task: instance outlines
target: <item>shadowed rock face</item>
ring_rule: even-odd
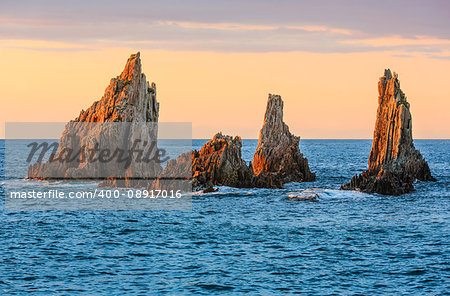
[[[392,74],[388,68],[378,83],[378,93],[379,91],[377,116],[374,130],[373,141],[368,163],[370,168],[360,175],[355,175],[349,183],[343,185],[341,189],[355,189],[370,193],[378,193],[388,195],[397,195],[409,192],[414,190],[413,183],[416,179],[424,181],[431,181],[435,180],[431,175],[429,166],[420,153],[414,146],[412,136],[412,118],[409,110],[410,106],[406,99],[406,96],[400,88],[400,84],[397,73]]]
[[[157,140],[157,126],[148,123],[158,123],[159,105],[156,99],[156,85],[150,86],[141,70],[140,52],[130,56],[121,74],[115,78],[112,78],[102,98],[94,103],[86,110],[82,110],[77,118],[67,124],[59,143],[58,152],[55,157],[60,158],[63,150],[68,148],[78,152],[82,146],[86,149],[94,149],[94,143],[99,143],[104,147],[120,147],[126,149],[136,140],[152,142]],[[118,179],[124,179],[124,185],[130,185],[126,179],[129,176],[137,177],[157,175],[162,171],[159,163],[144,163],[134,164],[125,171],[111,164],[77,161],[69,162],[55,162],[37,163],[29,167],[28,177],[37,179],[62,178],[80,178],[96,176],[106,176],[117,176],[118,172],[121,172]],[[110,180],[109,183],[114,184],[116,180]],[[126,122],[128,124],[113,124]],[[109,124],[95,124],[97,123],[111,123]]]
[[[268,102],[264,119],[264,123],[260,133],[258,146],[253,158],[253,171],[257,177],[270,176],[275,179],[279,179],[283,183],[292,182],[315,181],[315,174],[310,172],[307,159],[300,153],[299,144],[300,137],[295,136],[290,133],[288,127],[283,120],[283,101],[279,95],[273,95],[269,94]]]

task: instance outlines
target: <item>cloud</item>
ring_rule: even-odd
[[[208,29],[213,30],[236,31],[265,31],[274,30],[278,28],[277,26],[259,25],[254,25],[231,23],[209,23],[187,22],[165,21],[159,21],[158,24],[164,26],[176,26],[184,28],[193,29]]]
[[[235,23],[210,23],[188,22],[166,21],[160,21],[156,23],[163,26],[176,26],[184,28],[195,29],[205,29],[227,31],[271,31],[279,29],[286,29],[303,31],[312,32],[330,32],[340,34],[351,35],[351,31],[349,30],[338,28],[331,28],[324,26],[313,26],[287,25],[283,26],[283,25],[278,26],[276,25],[258,25]]]
[[[409,54],[393,54],[390,56],[400,58],[412,58],[416,56]]]
[[[324,26],[295,26],[290,25],[284,27],[288,29],[298,30],[302,30],[310,32],[330,32],[334,33],[347,35],[351,35],[353,33],[349,30],[340,28],[331,28]]]
[[[44,51],[65,51],[70,52],[85,51],[89,51],[94,50],[94,47],[86,46],[74,43],[56,42],[40,40],[0,40],[0,48],[19,49],[27,50]]]
[[[206,0],[128,1],[128,2],[112,0],[65,2],[43,0],[38,3],[27,1],[21,5],[9,0],[0,2],[0,40],[31,41],[21,45],[6,45],[0,41],[0,46],[40,50],[58,50],[73,51],[101,49],[105,47],[136,47],[146,49],[187,50],[233,52],[279,52],[296,51],[322,53],[340,53],[392,51],[405,55],[409,53],[434,54],[439,56],[450,49],[450,34],[447,29],[450,25],[449,4],[445,1],[431,0],[425,4],[417,0],[393,2],[387,9],[377,1],[359,1],[343,0],[338,2],[321,0],[311,1],[280,0],[276,5],[273,1],[230,0],[226,2]],[[36,43],[42,41],[56,43],[50,46]]]
[[[446,60],[450,60],[450,54],[426,54],[427,57],[434,59]]]
[[[351,44],[356,44],[367,45],[375,47],[392,46],[419,45],[423,46],[424,45],[428,46],[435,45],[450,45],[450,39],[443,39],[435,38],[427,36],[414,36],[414,38],[404,38],[400,36],[393,36],[391,37],[372,38],[364,39],[350,40],[344,41],[344,43]]]
[[[85,23],[90,22],[100,23],[108,22],[132,21],[140,23],[150,20],[202,23],[231,23],[270,26],[290,25],[297,26],[323,26],[331,28],[341,28],[360,31],[370,34],[379,34],[386,33],[405,36],[418,35],[431,35],[440,38],[450,38],[450,3],[446,0],[397,0],[387,5],[377,0],[367,0],[363,1],[351,0],[318,0],[312,1],[308,0],[230,0],[226,1],[208,0],[168,0],[164,1],[144,0],[84,0],[70,1],[42,0],[38,1],[30,0],[1,0],[0,5],[0,17],[47,20],[61,22]]]

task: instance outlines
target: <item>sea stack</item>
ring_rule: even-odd
[[[159,104],[156,98],[156,86],[153,82],[151,86],[142,72],[140,53],[139,52],[130,56],[127,61],[124,69],[120,75],[115,78],[112,78],[109,85],[105,90],[103,97],[98,101],[94,102],[86,111],[82,110],[74,122],[157,122],[159,114]]]
[[[427,181],[434,181],[427,163],[419,151],[415,149],[412,137],[412,119],[410,111],[410,106],[404,93],[401,89],[397,74],[387,69],[378,82],[378,107],[372,146],[368,162],[370,168],[359,175],[355,175],[349,183],[343,185],[341,189],[350,190],[358,190],[369,193],[377,193],[387,195],[400,195],[414,190],[413,183],[416,180]]]
[[[192,186],[194,191],[205,189],[204,192],[211,192],[215,190],[212,186],[227,186],[239,188],[282,188],[284,183],[291,182],[314,181],[315,175],[309,169],[307,160],[299,151],[299,138],[291,134],[288,127],[283,121],[283,102],[279,95],[269,95],[268,103],[263,126],[260,133],[259,143],[252,162],[248,165],[242,158],[241,154],[242,142],[239,136],[233,137],[218,133],[198,151],[194,150],[181,155],[177,158],[169,161],[159,177],[155,181],[150,188],[163,189],[173,189],[175,184],[174,177],[191,175]]]
[[[28,168],[28,177],[38,179],[52,179],[89,178],[108,179],[112,186],[117,179],[123,181],[125,186],[133,185],[128,178],[136,179],[145,178],[158,175],[162,169],[158,162],[144,163],[134,163],[125,170],[119,164],[115,165],[112,161],[107,163],[99,161],[95,162],[88,162],[87,157],[83,160],[83,155],[88,154],[90,149],[98,149],[96,145],[110,149],[117,147],[128,149],[137,141],[151,143],[157,140],[157,124],[159,112],[159,104],[156,98],[156,87],[154,83],[150,85],[145,76],[141,71],[141,65],[140,52],[130,55],[124,69],[120,75],[111,79],[110,83],[101,99],[95,102],[86,110],[82,110],[77,118],[67,124],[60,140],[57,154],[53,155],[54,159],[62,159],[66,151],[81,152],[75,161],[56,161],[38,162]]]
[[[269,176],[273,179],[278,179],[283,183],[294,182],[315,181],[315,174],[309,170],[308,161],[300,152],[299,145],[300,138],[291,134],[288,127],[283,120],[283,101],[279,95],[275,95],[269,94],[264,120],[263,126],[260,132],[258,145],[253,158],[253,170],[256,177],[261,179],[265,176]]]
[[[192,185],[194,190],[199,190],[207,188],[212,188],[212,186],[227,186],[241,188],[246,188],[253,187],[254,176],[252,171],[241,157],[241,152],[242,142],[240,136],[232,137],[218,132],[211,140],[204,144],[202,148],[198,151],[194,150],[190,152],[182,154],[175,160],[170,160],[160,176],[153,185],[154,188],[171,188],[174,182],[165,180],[182,175],[192,175]]]
[[[193,151],[193,170],[194,186],[205,185],[221,185],[233,187],[252,187],[252,173],[250,169],[242,158],[241,155],[242,142],[240,136],[233,137],[218,133],[198,151]]]

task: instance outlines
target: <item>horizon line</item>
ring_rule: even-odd
[[[374,139],[366,138],[300,138],[300,142],[302,140],[372,140]],[[19,138],[0,138],[0,140],[60,140],[60,136],[59,138],[25,138],[27,139]],[[177,139],[169,138],[160,138],[157,140],[210,140],[213,138],[186,138],[180,139],[182,138]],[[412,140],[450,140],[450,138],[416,138]],[[257,138],[243,138],[241,137],[242,140],[260,140]]]

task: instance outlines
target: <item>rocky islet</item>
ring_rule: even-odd
[[[265,115],[253,161],[248,164],[243,160],[241,155],[242,141],[240,137],[233,137],[218,133],[198,151],[194,150],[184,153],[177,158],[169,161],[163,169],[158,162],[134,164],[118,176],[108,178],[108,169],[99,164],[79,163],[38,162],[28,168],[28,177],[36,179],[69,178],[81,178],[88,170],[107,175],[101,186],[163,188],[170,187],[172,177],[179,176],[190,181],[194,190],[214,191],[214,186],[226,186],[242,188],[282,188],[284,183],[314,181],[316,176],[309,169],[308,161],[299,150],[300,138],[291,134],[288,127],[283,120],[283,101],[279,95],[269,94]],[[426,162],[419,151],[415,149],[412,138],[412,121],[406,96],[401,89],[397,74],[387,70],[378,83],[379,103],[372,147],[369,159],[369,169],[360,175],[355,175],[349,183],[343,185],[340,189],[395,195],[402,194],[414,190],[412,183],[416,180],[430,181],[434,179]],[[135,140],[132,135],[138,135],[151,141],[157,139],[157,128],[143,128],[139,123],[158,123],[159,111],[159,104],[156,98],[156,84],[147,82],[145,74],[141,72],[141,61],[139,52],[130,56],[122,73],[111,81],[102,98],[94,103],[86,110],[82,110],[77,118],[69,122],[59,142],[59,148],[87,146],[99,141],[105,130],[101,128],[88,128],[82,123],[129,123],[124,139],[123,130],[109,141],[122,141],[132,144]]]
[[[410,111],[410,105],[407,101],[407,97],[401,89],[397,74],[390,71],[390,69],[386,69],[384,74],[380,79],[378,83],[378,107],[373,137],[372,147],[368,162],[369,168],[360,175],[356,175],[351,179],[349,183],[343,185],[340,189],[351,190],[359,190],[368,193],[377,193],[387,195],[398,195],[409,192],[414,190],[413,183],[416,180],[427,181],[434,181],[427,163],[418,150],[414,147],[412,135],[412,117]]]

